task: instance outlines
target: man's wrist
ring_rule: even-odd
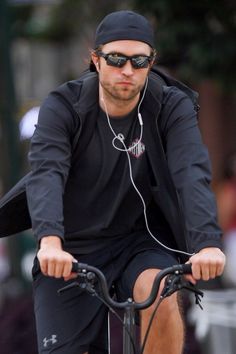
[[[60,237],[55,235],[49,235],[41,238],[40,243],[40,248],[48,247],[52,247],[60,249],[62,249],[62,242]]]

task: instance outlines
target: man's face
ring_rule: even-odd
[[[102,57],[92,58],[98,62],[98,67],[100,84],[103,90],[103,94],[107,100],[112,100],[118,103],[128,101],[137,100],[144,85],[148,73],[151,65],[150,63],[147,68],[141,68],[137,69],[133,67],[130,60],[127,61],[123,67],[116,67],[107,65],[105,58]],[[102,48],[102,52],[106,54],[117,53],[129,56],[140,55],[151,56],[151,49],[149,45],[142,42],[130,40],[119,40],[121,41],[116,41],[105,44]]]

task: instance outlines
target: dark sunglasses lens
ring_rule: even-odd
[[[128,57],[116,54],[110,54],[106,55],[105,59],[108,65],[120,68],[124,66],[128,60],[131,60],[131,65],[132,63],[133,68],[138,69],[142,68],[146,68],[149,66],[150,58],[147,56],[141,56]]]
[[[131,59],[131,60],[133,67],[138,69],[139,68],[147,68],[149,64],[149,58],[145,56],[137,56],[139,57],[135,57]]]
[[[107,63],[108,65],[116,67],[120,67],[124,66],[127,61],[127,58],[122,56],[114,55],[108,55],[107,59]]]

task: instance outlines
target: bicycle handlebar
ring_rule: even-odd
[[[107,303],[109,305],[114,308],[124,308],[128,306],[132,303],[135,309],[139,310],[147,308],[153,304],[156,298],[159,288],[161,280],[167,275],[174,274],[178,275],[187,274],[192,274],[191,268],[191,264],[180,264],[169,267],[162,270],[158,273],[154,280],[150,294],[148,298],[144,301],[140,303],[132,302],[132,299],[128,300],[124,302],[118,302],[114,300],[110,297],[109,291],[106,279],[104,275],[98,268],[82,263],[73,262],[72,267],[72,272],[77,273],[79,277],[87,275],[87,279],[93,275],[91,274],[95,274],[98,279],[103,295],[104,299]],[[62,291],[68,287],[60,290]]]
[[[166,268],[168,270],[168,274],[170,274],[178,272],[181,274],[191,274],[192,272],[192,267],[191,263],[188,263],[184,264],[179,264]],[[96,273],[97,271],[102,274],[102,272],[97,268],[84,263],[77,262],[73,262],[72,265],[72,272],[79,273],[82,269]],[[161,271],[162,273],[165,269]]]

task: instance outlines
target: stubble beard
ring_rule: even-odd
[[[107,99],[109,100],[109,99],[116,103],[120,105],[128,103],[133,101],[140,93],[143,87],[143,85],[135,86],[126,88],[118,87],[112,85],[104,82],[101,82],[101,87],[102,85],[103,92]]]

